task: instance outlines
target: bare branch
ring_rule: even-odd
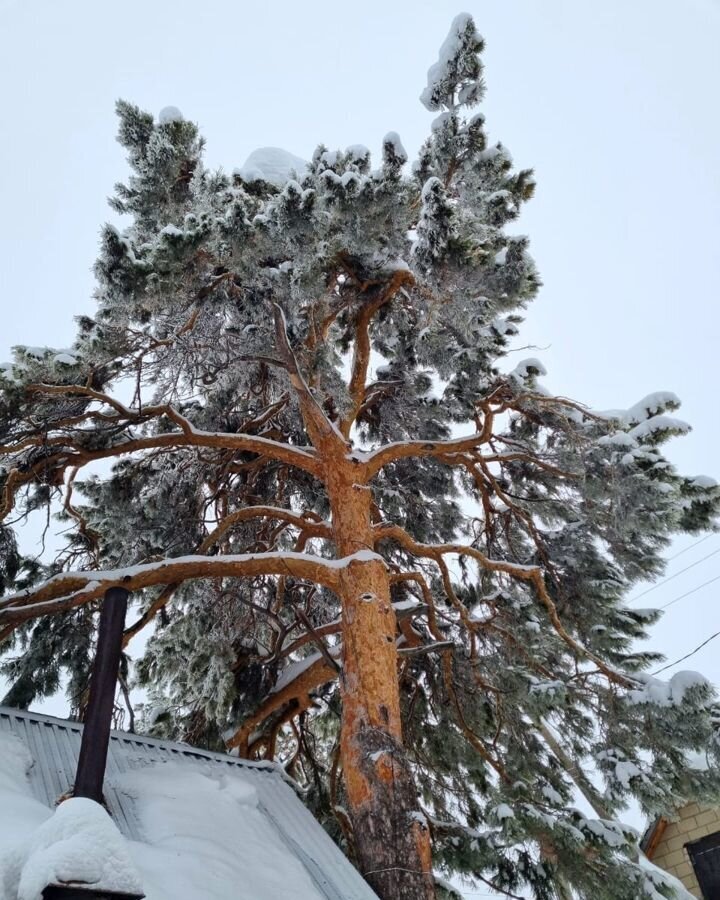
[[[578,657],[591,660],[609,681],[627,687],[631,686],[631,682],[606,665],[598,656],[575,640],[567,631],[561,621],[555,605],[546,587],[544,574],[541,567],[520,565],[500,560],[493,560],[474,547],[461,544],[440,544],[430,545],[417,542],[398,525],[382,523],[374,529],[379,539],[385,537],[393,539],[415,556],[433,559],[440,566],[446,591],[449,585],[447,570],[443,559],[444,555],[458,555],[471,557],[487,570],[505,573],[515,578],[532,584],[539,599],[546,608],[551,622],[557,633],[574,652]],[[453,591],[448,596],[453,600]]]
[[[534,574],[541,571],[538,566],[527,566],[490,558],[475,547],[458,543],[434,544],[426,544],[415,541],[401,526],[391,523],[381,523],[373,527],[378,540],[385,539],[390,539],[395,541],[414,556],[429,558],[435,560],[444,555],[452,555],[469,556],[476,560],[483,568],[491,571],[502,572],[524,581],[531,581]]]
[[[376,450],[363,455],[364,459],[366,476],[369,481],[384,467],[389,464],[403,459],[414,458],[437,458],[450,457],[463,451],[474,450],[478,448],[490,438],[482,432],[477,432],[468,436],[440,441],[407,441],[387,444]]]
[[[252,506],[243,508],[227,515],[220,523],[216,529],[208,535],[198,549],[198,553],[204,554],[225,535],[235,525],[256,518],[264,518],[273,519],[287,523],[306,533],[308,538],[323,538],[328,540],[332,539],[332,529],[328,523],[309,518],[307,513],[298,514],[284,508],[268,506]]]

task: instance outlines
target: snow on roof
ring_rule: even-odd
[[[64,801],[36,828],[27,836],[15,834],[5,849],[6,859],[16,864],[12,873],[3,873],[5,896],[16,894],[19,900],[34,900],[41,897],[45,888],[50,885],[74,885],[91,886],[97,890],[120,893],[127,896],[141,896],[142,890],[140,875],[132,859],[131,844],[126,841],[101,805],[89,799],[72,797]],[[8,807],[3,804],[3,813],[12,820],[18,805],[22,804],[23,794],[16,791],[13,804]],[[4,735],[0,737],[0,748],[4,748],[8,736]]]
[[[111,733],[104,794],[107,809],[139,874],[146,900],[228,900],[239,890],[256,900],[377,900],[376,896],[301,802],[280,767],[121,732]],[[18,860],[28,859],[28,848],[47,832],[58,833],[53,810],[59,797],[72,786],[83,728],[80,724],[33,713],[0,707],[0,890],[1,900],[40,900],[31,893],[3,895],[4,884],[18,884]]]
[[[243,167],[236,172],[245,180],[250,181],[262,179],[276,186],[280,187],[290,180],[293,172],[300,178],[309,165],[306,161],[283,149],[274,147],[265,147],[253,151],[248,157]]]

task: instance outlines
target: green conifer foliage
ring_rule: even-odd
[[[170,109],[159,118],[119,102],[120,137],[131,172],[110,201],[125,227],[104,227],[97,265],[97,312],[81,319],[72,349],[20,347],[0,373],[0,509],[0,637],[10,702],[21,707],[56,691],[64,671],[75,708],[81,707],[99,599],[107,585],[123,582],[134,592],[128,635],[150,635],[133,675],[152,695],[141,724],[154,733],[280,760],[307,789],[313,808],[351,855],[353,814],[347,815],[338,745],[342,711],[337,675],[350,648],[338,593],[335,523],[330,514],[328,457],[336,454],[372,492],[372,546],[358,546],[356,561],[384,560],[393,601],[405,757],[418,787],[416,818],[430,832],[437,875],[474,877],[512,896],[559,897],[570,888],[593,900],[676,897],[671,882],[638,862],[637,835],[619,823],[632,798],[651,816],[687,799],[717,793],[714,775],[688,767],[687,751],[716,752],[712,688],[692,672],[662,680],[649,675],[659,660],[642,642],[659,613],[626,605],[632,586],[663,573],[663,553],[673,535],[713,529],[720,491],[711,479],[681,475],[663,454],[666,441],[687,431],[672,393],[655,393],[629,409],[600,414],[544,390],[542,362],[530,358],[513,366],[505,355],[541,283],[525,239],[505,232],[534,192],[532,172],[515,168],[503,144],[488,142],[483,116],[473,111],[483,96],[481,39],[470,16],[458,16],[430,74],[421,102],[438,115],[412,167],[396,133],[386,136],[379,161],[360,145],[337,152],[320,145],[307,167],[280,179],[255,171],[209,171],[197,127]],[[49,509],[65,523],[67,546],[41,564],[17,550],[15,524]]]

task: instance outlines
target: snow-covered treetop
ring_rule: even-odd
[[[184,120],[182,113],[176,106],[168,106],[161,109],[158,116],[158,120],[161,125],[170,125],[168,124],[183,122]]]
[[[447,37],[440,48],[438,60],[429,68],[427,76],[427,85],[420,97],[422,103],[429,111],[453,110],[458,106],[472,107],[481,101],[484,93],[484,85],[482,79],[482,65],[478,55],[484,49],[484,41],[477,31],[471,15],[467,13],[461,13],[454,19]]]

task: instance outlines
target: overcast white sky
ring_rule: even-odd
[[[73,340],[73,314],[92,311],[90,270],[112,183],[126,175],[122,154],[115,140],[114,101],[121,96],[154,112],[172,103],[202,126],[209,164],[233,169],[258,146],[277,145],[308,158],[319,141],[336,148],[361,141],[377,151],[387,130],[397,130],[413,156],[432,120],[417,99],[453,16],[464,8],[472,13],[487,42],[485,112],[492,139],[502,139],[520,166],[535,166],[539,191],[521,221],[546,284],[528,318],[522,342],[540,345],[550,388],[599,408],[628,406],[652,390],[673,389],[685,401],[681,414],[696,430],[674,447],[672,458],[688,473],[720,476],[720,419],[716,387],[720,318],[716,310],[720,289],[718,140],[720,0],[367,0],[363,4],[218,0],[127,0],[113,4],[87,0],[0,0],[0,90],[4,133],[0,147],[0,300],[3,309],[0,358],[16,343],[64,345]],[[672,606],[656,633],[656,646],[674,659],[720,628],[720,580]],[[642,599],[642,605],[663,604],[720,573],[720,552]],[[720,681],[720,638],[687,663]],[[720,548],[720,535],[712,537],[669,564],[670,575]]]

